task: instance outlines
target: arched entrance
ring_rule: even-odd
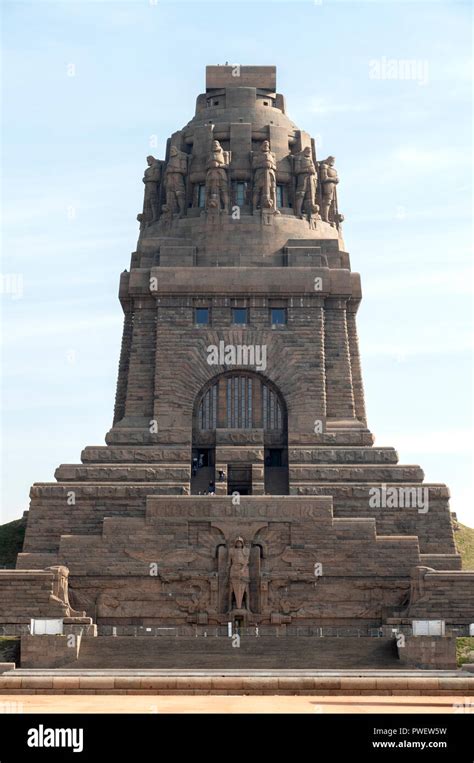
[[[209,382],[197,396],[193,419],[192,477],[191,490],[193,494],[216,491],[231,494],[236,491],[242,495],[254,493],[288,494],[287,414],[284,399],[276,386],[257,372],[236,371],[223,373]]]

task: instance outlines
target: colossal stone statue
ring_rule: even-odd
[[[322,186],[323,205],[322,206],[322,218],[325,222],[329,222],[329,211],[335,196],[336,185],[339,183],[338,175],[334,165],[336,159],[330,155],[327,159],[320,163],[320,178]]]
[[[143,211],[140,222],[146,224],[150,224],[159,218],[159,194],[158,190],[161,177],[161,168],[162,162],[150,155],[146,158],[148,166],[144,173],[143,182],[145,185]]]
[[[212,142],[211,150],[206,167],[207,171],[205,185],[205,205],[206,209],[213,208],[222,209],[228,211],[229,202],[228,181],[227,172],[230,162],[230,152],[224,151],[218,140]]]
[[[273,209],[276,214],[279,214],[276,203],[276,161],[275,154],[270,151],[270,146],[269,141],[265,140],[261,146],[261,150],[252,156],[252,168],[254,172],[253,199],[253,209],[254,213],[259,208],[263,210]]]
[[[311,148],[309,146],[294,156],[294,170],[297,180],[295,213],[301,220],[303,217],[303,204],[307,213],[310,215],[315,204],[317,180],[317,172],[313,161]]]
[[[232,605],[233,597],[235,597],[235,608],[242,610],[245,596],[245,601],[246,609],[250,611],[249,600],[249,562],[250,550],[244,546],[243,538],[239,536],[235,539],[234,547],[229,550],[229,610],[233,609]]]
[[[187,154],[179,150],[173,145],[170,150],[169,159],[165,174],[166,204],[173,216],[178,209],[179,217],[183,217],[185,212],[185,187],[184,178],[187,172]]]

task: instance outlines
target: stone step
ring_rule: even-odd
[[[208,669],[199,671],[109,670],[99,671],[57,670],[53,672],[28,670],[9,671],[0,676],[0,690],[2,694],[106,694],[164,695],[208,694],[229,695],[300,695],[309,696],[360,695],[373,696],[402,695],[459,697],[460,708],[464,708],[463,697],[472,695],[474,678],[465,673],[461,677],[453,671],[440,671],[430,670],[427,676],[416,670],[408,673],[400,669],[388,675],[387,670],[353,671],[349,670],[317,671],[286,670],[218,671]]]
[[[313,464],[300,464],[290,463],[289,470],[290,485],[294,487],[294,483],[309,482],[331,482],[374,483],[391,483],[398,482],[407,483],[422,482],[424,478],[424,472],[419,466],[413,465],[404,466],[394,465],[387,466],[367,464],[355,466],[351,465]]]
[[[60,482],[85,481],[98,483],[111,482],[146,482],[187,483],[191,478],[191,465],[189,461],[185,464],[156,463],[86,464],[62,464],[55,470],[55,478]],[[289,478],[291,483],[312,482],[391,483],[398,482],[408,483],[423,482],[424,472],[419,466],[407,465],[360,464],[356,465],[325,463],[293,463],[289,464]]]
[[[387,695],[472,696],[474,689],[474,675],[465,672],[461,674],[453,670],[431,670],[427,673],[399,668],[394,674],[393,669],[323,670],[279,669],[236,669],[216,670],[211,668],[198,670],[140,669],[77,670],[71,669],[39,670],[23,669],[5,670],[0,675],[0,694],[9,694],[123,694],[174,695],[178,694],[261,695]]]
[[[309,463],[338,464],[398,464],[398,455],[396,449],[389,447],[381,447],[381,448],[358,446],[351,447],[339,446],[332,447],[324,446],[291,446],[288,451],[288,456],[290,464],[305,464]]]
[[[242,463],[263,464],[264,460],[264,448],[251,445],[238,446],[234,445],[222,445],[218,444],[216,448],[216,461],[222,463]]]
[[[24,547],[24,552],[37,553],[57,553],[60,535],[92,533],[100,536],[104,517],[144,517],[147,496],[180,496],[187,502],[187,485],[150,482],[135,483],[111,482],[107,483],[66,482],[62,483],[36,483],[31,490],[32,499]],[[427,512],[417,507],[403,508],[373,504],[373,487],[380,489],[381,483],[363,483],[333,482],[319,483],[301,482],[291,484],[290,495],[297,496],[332,498],[335,518],[360,519],[374,517],[376,521],[376,532],[382,535],[416,535],[419,539],[421,554],[456,555],[450,514],[447,510],[449,491],[445,485],[433,484],[405,483],[402,488],[416,488],[428,497]],[[394,483],[394,487],[400,488],[400,483]],[[439,570],[439,564],[432,564]],[[388,482],[387,490],[392,486]]]
[[[184,446],[166,446],[89,446],[83,449],[80,460],[84,463],[124,463],[128,464],[139,463],[151,464],[158,463],[176,464],[189,463],[191,459],[191,448]]]
[[[313,496],[331,495],[341,499],[368,502],[374,488],[381,489],[383,483],[379,480],[373,482],[364,479],[352,484],[339,480],[329,481],[323,484],[315,480],[313,485],[305,481],[291,480],[290,495]],[[448,487],[441,483],[423,483],[406,481],[402,486],[397,482],[386,481],[385,485],[387,490],[391,488],[404,488],[427,489],[430,503],[447,501],[450,496]],[[346,507],[350,510],[351,506],[347,503]]]
[[[388,505],[388,500],[384,503],[382,492],[375,493],[374,488],[380,491],[381,483],[354,484],[341,482],[314,483],[304,482],[291,482],[290,487],[290,495],[303,496],[331,496],[333,500],[333,512],[335,518],[359,519],[373,517],[376,522],[376,531],[378,535],[413,535],[419,538],[420,553],[431,555],[432,566],[438,569],[443,569],[443,561],[437,562],[434,555],[457,555],[454,540],[454,536],[450,514],[448,510],[449,494],[448,488],[441,484],[399,483],[387,484],[387,495],[390,487],[396,489],[396,496],[400,495],[398,491],[400,487],[421,490],[421,496],[424,506],[414,506]],[[454,564],[458,570],[461,564],[459,555],[457,563],[450,561],[449,568]],[[406,494],[404,490],[403,497],[406,502]]]
[[[312,448],[316,445],[320,445],[330,447],[372,447],[374,442],[374,435],[369,431],[365,429],[334,429],[323,433],[319,435],[303,434],[299,432],[288,431],[288,439],[289,447],[307,447]]]
[[[38,570],[44,570],[51,566],[58,564],[58,553],[40,553],[20,552],[17,557],[16,570],[29,570],[33,569]]]
[[[35,483],[30,490],[30,498],[35,499],[55,499],[62,500],[66,504],[68,496],[72,490],[75,494],[76,498],[81,497],[87,500],[102,499],[143,498],[150,494],[165,495],[188,495],[188,485],[184,482],[151,482],[142,481],[128,482],[118,481],[111,483],[105,481],[88,483],[71,481],[59,483]]]
[[[145,517],[146,500],[148,496],[189,496],[189,483],[168,483],[146,482],[135,483],[113,482],[96,483],[80,482],[65,482],[61,483],[35,483],[30,491],[31,500],[23,551],[31,553],[57,553],[60,537],[65,534],[101,534],[103,520],[105,516],[138,517]]]
[[[420,564],[438,570],[453,570],[457,571],[461,569],[461,558],[459,554],[441,554],[420,554]]]
[[[177,482],[183,484],[189,482],[191,475],[191,466],[189,461],[184,465],[164,463],[154,464],[80,464],[62,464],[55,470],[55,478],[60,482],[65,481],[116,482],[161,482],[169,484]]]
[[[86,463],[124,463],[131,464],[135,463],[152,464],[157,463],[178,464],[191,462],[191,448],[186,446],[147,445],[141,446],[127,446],[88,446],[81,452],[81,462]],[[306,463],[355,463],[398,463],[398,455],[396,449],[389,447],[350,446],[336,445],[332,446],[322,445],[295,445],[290,447],[288,453],[290,462],[301,464]],[[263,461],[263,449],[252,446],[219,446],[225,450],[226,456],[223,460],[246,460]]]

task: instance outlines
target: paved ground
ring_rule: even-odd
[[[474,716],[474,697],[424,696],[228,696],[143,696],[136,695],[122,696],[48,695],[0,695],[0,714],[17,712],[26,713],[175,713],[350,713],[469,713]]]

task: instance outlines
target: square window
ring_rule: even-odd
[[[240,325],[244,325],[248,323],[248,308],[233,308],[232,313],[232,320],[233,324]]]
[[[272,326],[279,325],[285,325],[287,322],[287,316],[285,308],[271,308],[271,322]]]
[[[209,325],[209,308],[205,307],[195,308],[195,325]]]

